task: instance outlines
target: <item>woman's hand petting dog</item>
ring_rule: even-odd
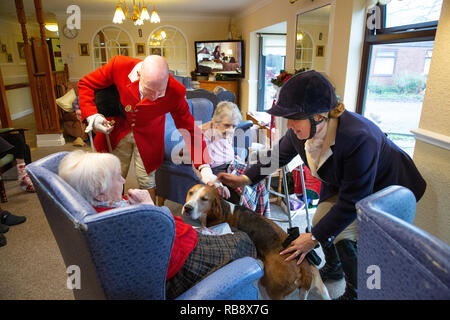
[[[228,188],[224,185],[222,185],[216,188],[219,193],[219,195],[225,199],[231,198],[230,197],[230,192]],[[208,185],[214,187],[216,186],[211,182],[208,182]]]
[[[234,189],[238,187],[244,187],[248,182],[247,178],[244,176],[238,176],[222,172],[217,175],[219,181],[233,188]]]
[[[149,192],[147,190],[135,189],[129,189],[128,192],[128,199],[130,204],[149,204],[154,205],[154,203],[150,196]]]
[[[304,233],[300,234],[298,238],[291,242],[290,246],[284,250],[280,252],[280,256],[294,252],[289,257],[284,260],[289,261],[294,259],[299,256],[301,257],[298,260],[297,265],[299,265],[303,260],[308,252],[312,250],[318,244],[318,240],[311,240],[311,233]]]

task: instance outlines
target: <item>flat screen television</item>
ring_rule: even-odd
[[[220,40],[218,41],[195,41],[195,45],[196,69],[198,74],[207,75],[213,73],[219,73],[231,78],[237,78],[244,77],[245,73],[244,70],[245,65],[243,40]]]

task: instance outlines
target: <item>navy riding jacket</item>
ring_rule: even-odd
[[[322,180],[319,203],[333,196],[338,195],[337,201],[327,214],[312,228],[312,234],[325,246],[330,246],[337,235],[356,219],[356,202],[390,185],[401,185],[413,191],[417,202],[425,192],[426,184],[411,158],[391,141],[386,136],[374,123],[358,114],[346,111],[337,119],[339,120],[336,133],[335,144],[330,147],[332,154],[316,172]],[[277,162],[276,167],[281,167],[287,164],[299,153],[304,163],[309,167],[305,151],[305,140],[299,140],[290,128],[286,134],[268,154],[272,162]],[[260,171],[274,164],[270,163],[264,164],[258,163],[248,168],[245,174],[255,183],[264,178],[269,173]],[[276,156],[277,150],[279,154],[278,160]]]

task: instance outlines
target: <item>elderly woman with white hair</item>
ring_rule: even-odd
[[[178,216],[173,216],[175,223],[175,236],[168,268],[166,280],[166,298],[174,299],[215,270],[234,260],[247,256],[256,257],[256,250],[253,243],[246,233],[233,229],[234,233],[214,236],[200,233]],[[126,180],[121,176],[120,160],[114,155],[107,153],[89,153],[78,150],[70,153],[62,159],[59,168],[59,176],[76,190],[100,213],[114,208],[137,204],[154,204],[147,190],[128,189],[128,199],[122,195],[123,186]]]
[[[216,175],[220,173],[230,173],[238,175],[244,172],[246,165],[235,153],[233,144],[236,129],[239,123],[242,119],[241,113],[236,104],[228,101],[222,101],[217,106],[215,110],[211,121],[202,125],[202,130],[209,154],[210,155],[212,172]],[[226,185],[224,196],[229,201],[236,204],[242,203],[250,209],[260,214],[268,214],[270,210],[268,193],[263,183],[259,183],[252,191],[250,187],[242,188],[232,188]]]
[[[204,124],[201,127],[211,160],[211,168],[214,174],[221,172],[225,172],[230,162],[234,160],[235,156],[233,144],[233,139],[236,127],[242,119],[242,116],[236,104],[226,101],[222,101],[217,106],[215,110],[211,121]]]

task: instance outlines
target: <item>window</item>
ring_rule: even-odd
[[[368,22],[365,36],[361,74],[357,104],[357,111],[377,124],[388,136],[395,143],[412,157],[416,140],[410,130],[416,129],[419,125],[423,99],[431,60],[437,24],[440,14],[442,0],[423,1],[419,0],[392,0],[386,5],[378,5],[374,11],[368,11],[367,18],[372,19],[375,11],[377,21],[379,21],[375,28],[370,28]]]
[[[93,53],[92,55],[94,60],[94,70],[101,66],[105,64],[113,57],[117,55],[132,56],[133,44],[131,38],[128,33],[119,27],[115,26],[106,26],[99,30],[95,35],[93,39],[93,43],[92,47]]]
[[[312,39],[310,35],[306,32],[302,30],[298,30],[296,36],[296,49],[295,53],[296,55],[295,66],[295,70],[312,70],[314,51],[314,44]]]
[[[163,26],[154,30],[149,37],[148,42],[148,55],[159,55],[165,57],[169,65],[169,69],[177,75],[188,75],[187,44],[186,38],[180,30],[172,26]]]
[[[394,72],[396,57],[396,51],[386,51],[382,49],[381,50],[377,50],[376,55],[374,66],[373,74],[376,75],[384,75],[391,76]]]
[[[277,93],[277,89],[271,82],[271,80],[279,75],[281,70],[284,70],[285,66],[286,50],[286,34],[267,34],[259,33],[260,45],[259,67],[258,86],[258,90],[257,111],[264,111],[270,109]]]
[[[423,72],[424,74],[428,75],[430,67],[431,60],[432,54],[432,50],[427,50],[425,56]]]
[[[406,25],[431,22],[439,20],[440,13],[442,4],[442,0],[401,0],[403,1],[394,0],[386,5],[386,28],[396,27]]]

